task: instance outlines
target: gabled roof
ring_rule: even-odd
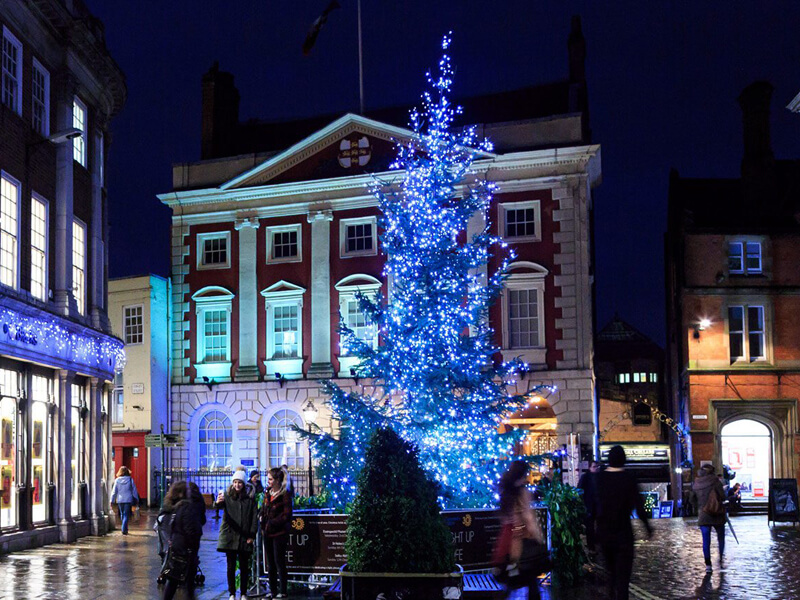
[[[255,167],[241,174],[220,186],[221,190],[242,188],[257,185],[262,185],[278,174],[295,165],[346,135],[356,132],[391,141],[414,137],[414,133],[410,130],[390,125],[354,114],[348,113],[285,150],[269,158]]]

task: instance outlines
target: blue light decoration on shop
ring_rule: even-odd
[[[507,417],[527,405],[534,396],[552,393],[553,387],[537,386],[522,395],[510,395],[507,388],[528,365],[519,360],[498,361],[493,329],[488,324],[488,309],[501,293],[513,253],[501,239],[490,234],[488,223],[480,233],[467,240],[467,225],[474,213],[487,214],[496,186],[485,179],[473,165],[475,160],[492,158],[490,142],[478,142],[475,127],[453,129],[453,119],[462,111],[448,100],[454,74],[448,54],[450,35],[444,37],[437,75],[427,74],[428,90],[422,95],[422,109],[410,112],[411,139],[397,143],[397,157],[391,168],[404,174],[392,181],[375,181],[371,190],[379,203],[382,252],[387,256],[383,276],[394,283],[390,302],[358,293],[359,305],[368,322],[377,328],[382,343],[376,347],[361,340],[341,320],[340,329],[342,349],[361,360],[355,371],[360,391],[350,393],[331,380],[322,384],[334,419],[341,425],[336,436],[318,430],[301,432],[309,441],[335,508],[343,508],[353,499],[367,444],[376,428],[389,427],[419,448],[421,464],[440,487],[439,501],[443,508],[492,506],[497,502],[495,486],[524,430],[499,427]],[[494,247],[502,257],[499,269],[492,275],[480,274]]]
[[[92,366],[96,365],[106,370],[118,372],[125,367],[125,355],[122,342],[113,338],[99,339],[100,334],[82,334],[63,326],[58,321],[25,315],[7,308],[0,308],[0,321],[5,339],[34,347],[41,351],[41,346],[48,346],[56,351],[60,358]]]

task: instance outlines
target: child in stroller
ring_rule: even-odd
[[[157,535],[157,542],[158,554],[161,559],[161,566],[157,581],[158,585],[164,584],[167,578],[165,572],[167,571],[170,546],[170,540],[172,532],[172,524],[174,517],[174,512],[171,510],[162,510],[157,517],[153,528]],[[195,578],[195,586],[204,586],[205,578],[198,560],[197,571]]]

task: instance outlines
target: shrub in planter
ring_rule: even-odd
[[[462,585],[460,573],[453,573],[456,568],[451,534],[440,514],[436,484],[428,479],[419,463],[417,450],[390,429],[377,429],[366,450],[365,463],[358,480],[358,490],[348,520],[346,548],[349,563],[343,573],[342,598],[376,597],[379,593],[387,597],[460,598]]]
[[[556,481],[547,487],[542,501],[549,508],[551,519],[551,532],[552,552],[551,556],[554,566],[553,572],[556,581],[568,585],[575,583],[581,576],[586,558],[584,553],[581,537],[584,525],[585,507],[581,493],[579,489]]]

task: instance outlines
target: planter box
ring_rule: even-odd
[[[378,598],[382,600],[460,600],[463,595],[463,568],[457,564],[458,571],[453,573],[433,574],[403,573],[353,573],[348,571],[346,565],[340,569],[341,583],[341,600],[374,600]]]

